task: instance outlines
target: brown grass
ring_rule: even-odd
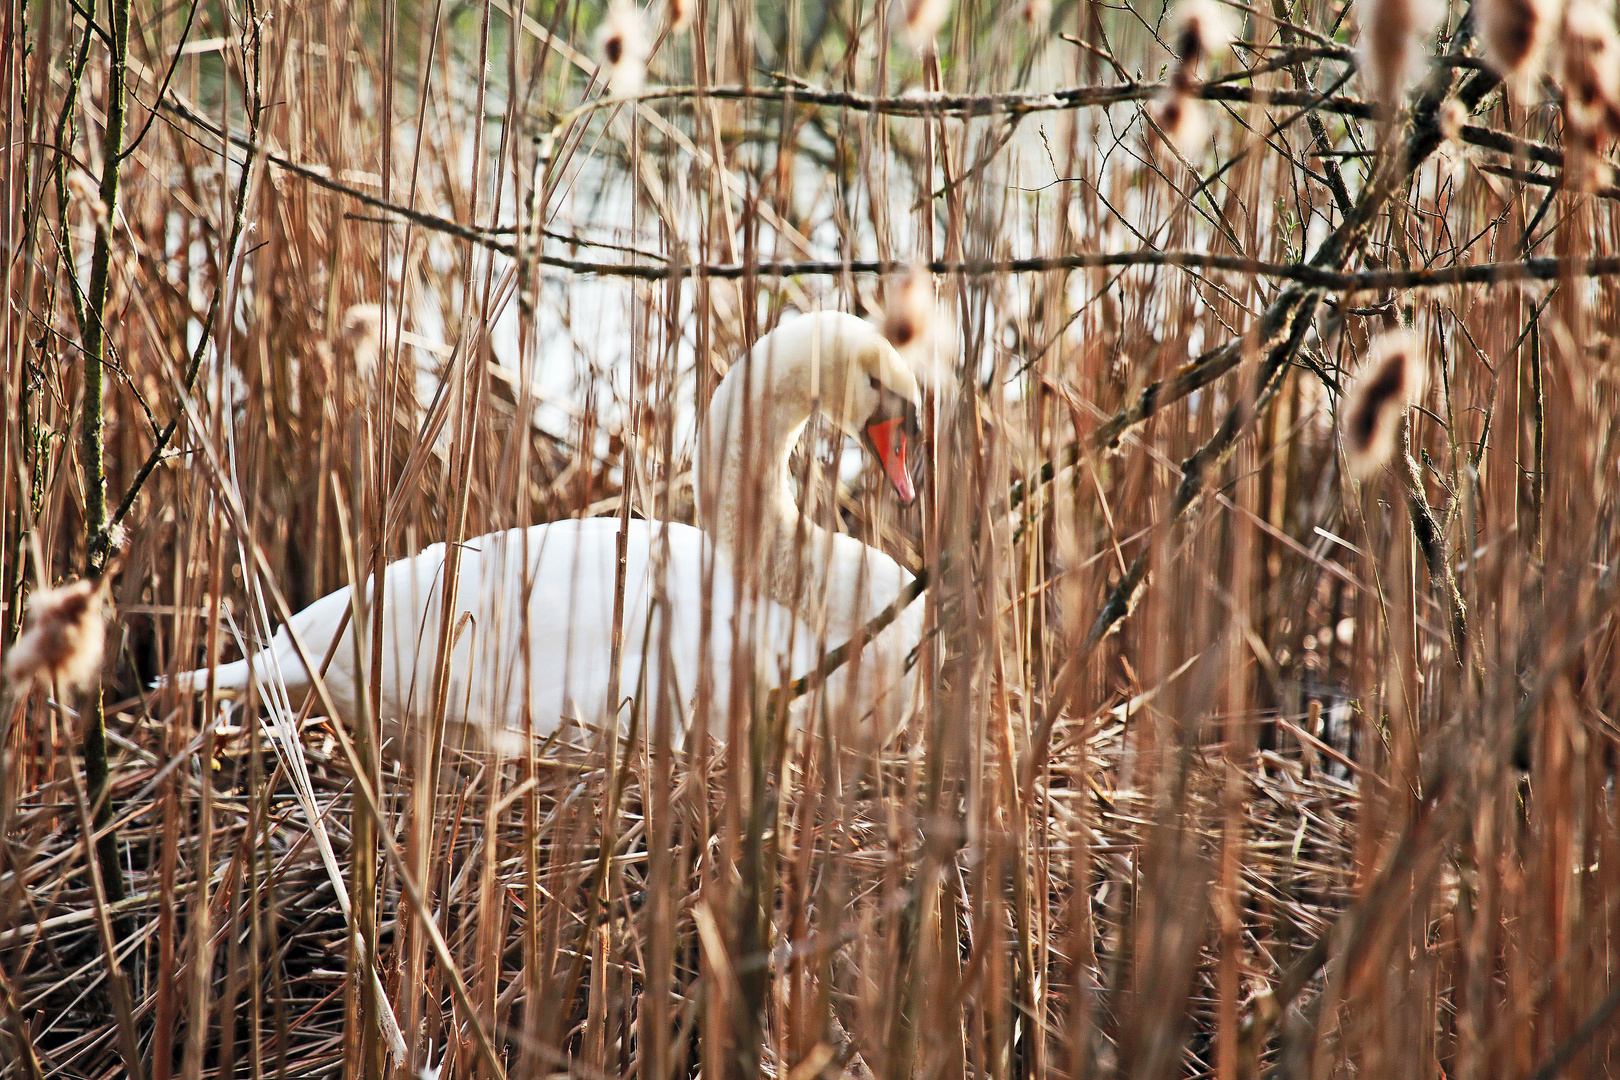
[[[11,691],[0,750],[0,1077],[417,1075],[632,1077],[1570,1077],[1620,1074],[1620,888],[1616,268],[1615,180],[1599,146],[1564,186],[1557,103],[1506,101],[1456,5],[1440,31],[1438,60],[1397,113],[1360,101],[1337,5],[1243,9],[1237,42],[1197,89],[1212,126],[1208,153],[1183,161],[1148,132],[1175,34],[1161,7],[1059,4],[1030,22],[1002,3],[956,3],[927,53],[902,40],[903,5],[698,3],[689,33],[651,6],[646,98],[595,109],[601,3],[536,4],[516,32],[504,6],[142,6],[131,21],[127,143],[116,209],[101,202],[110,41],[65,4],[11,6],[0,53],[7,256],[0,526],[8,649],[30,593],[95,569],[82,445],[87,265],[99,234],[110,254],[102,459],[124,554],[103,674],[116,880],[90,855],[97,812],[81,751],[92,697]],[[291,609],[437,540],[585,513],[692,520],[689,428],[727,362],[791,308],[837,307],[881,317],[883,273],[932,264],[943,365],[920,507],[897,512],[873,468],[842,488],[827,444],[812,446],[801,474],[818,513],[930,573],[921,712],[894,741],[772,734],[670,749],[668,711],[650,702],[633,738],[436,767],[422,745],[379,749],[377,724],[338,729],[301,701],[228,713],[146,689],[153,678],[258,641]],[[1394,325],[1421,342],[1431,376],[1388,465],[1352,483],[1338,439],[1340,400],[1370,341]],[[359,303],[381,304],[381,358],[360,378],[345,320]],[[1438,286],[1424,272],[1489,263],[1503,268]]]

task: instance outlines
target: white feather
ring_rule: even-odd
[[[526,715],[538,737],[555,732],[566,717],[591,726],[629,723],[628,701],[673,709],[676,726],[689,716],[707,669],[710,731],[723,738],[734,688],[769,688],[814,670],[824,648],[834,648],[894,601],[912,578],[892,558],[858,540],[801,522],[787,482],[787,458],[816,401],[831,401],[827,416],[845,430],[858,423],[878,393],[870,378],[915,403],[919,393],[904,363],[876,329],[851,315],[824,313],[792,320],[765,337],[724,379],[710,410],[703,486],[716,502],[707,518],[714,534],[683,524],[630,521],[627,541],[621,665],[616,688],[610,672],[619,523],[616,519],[567,520],[478,537],[462,544],[445,710],[447,742],[518,749]],[[380,714],[408,729],[431,720],[444,597],[445,547],[437,543],[385,571]],[[910,694],[904,662],[921,635],[922,603],[916,602],[826,683],[834,708],[864,717],[879,735],[901,717]],[[286,626],[254,657],[214,668],[215,686],[231,695],[247,689],[250,680],[282,679],[295,694],[311,685]],[[316,663],[325,655],[352,604],[346,587],[293,615],[290,625]],[[360,710],[352,624],[346,627],[323,679],[338,714],[352,722]],[[730,549],[759,544],[761,570],[742,562],[759,593],[740,583]],[[204,668],[174,677],[180,690],[202,690],[209,672]],[[749,478],[766,489],[747,514],[741,506]],[[806,597],[796,617],[785,602]],[[742,430],[752,431],[751,448],[739,445]],[[734,680],[739,662],[753,669]]]

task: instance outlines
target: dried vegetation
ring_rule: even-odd
[[[170,4],[11,5],[0,50],[6,255],[0,552],[10,673],[0,751],[0,1076],[518,1076],[643,1077],[1548,1077],[1620,1073],[1620,915],[1617,228],[1617,62],[1608,0],[1484,0],[1431,13],[1402,0],[1286,6],[939,3],[534,3],[516,26],[506,5]],[[155,675],[234,654],[309,600],[431,542],[581,513],[691,519],[690,427],[728,360],[791,309],[821,305],[883,319],[940,371],[920,507],[896,511],[874,470],[841,470],[838,446],[808,445],[798,480],[815,512],[929,572],[924,698],[914,722],[881,747],[836,715],[814,732],[670,749],[668,704],[646,703],[632,737],[433,767],[417,745],[379,747],[375,725],[340,730],[301,700],[228,712],[147,689]],[[98,638],[102,566],[120,548],[102,669],[43,628]]]

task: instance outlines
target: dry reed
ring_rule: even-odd
[[[83,446],[86,339],[100,340],[108,524],[127,535],[101,687],[111,772],[102,806],[85,781],[85,717],[42,691],[8,698],[0,759],[0,1076],[715,1077],[1546,1077],[1620,1074],[1620,731],[1616,277],[1620,227],[1606,142],[1587,144],[1589,185],[1565,183],[1560,110],[1508,101],[1498,68],[1539,106],[1542,36],[1488,21],[1515,6],[1555,21],[1545,0],[1481,2],[1481,42],[1454,4],[1414,89],[1390,67],[1363,101],[1332,3],[1245,8],[1236,42],[1154,40],[1162,8],[955,3],[909,48],[906,23],[945,5],[674,3],[629,40],[604,3],[528,6],[186,4],[148,10],[132,26],[121,186],[104,201],[112,25],[95,5],[11,5],[0,41],[7,299],[0,523],[8,650],[15,657],[29,593],[99,569]],[[930,362],[949,370],[924,421],[930,460],[918,508],[896,509],[875,467],[846,468],[841,443],[810,440],[794,472],[810,513],[928,571],[919,712],[889,742],[826,709],[801,733],[768,723],[769,705],[712,716],[697,702],[637,701],[623,735],[577,729],[503,759],[456,755],[427,730],[387,744],[377,715],[347,730],[269,686],[232,710],[147,689],[155,676],[255,646],[288,612],[429,543],[582,514],[692,520],[691,431],[726,364],[792,308],[839,307],[914,330],[926,306]],[[1337,426],[1368,342],[1398,323],[1424,344],[1433,378],[1374,483],[1344,484]],[[1147,109],[1196,107],[1213,131],[1170,170],[1145,149]],[[107,255],[105,308],[87,302],[85,271],[99,242]],[[916,295],[884,297],[878,272],[907,265]],[[456,627],[432,625],[421,647],[445,650]],[[91,849],[111,838],[117,882]]]

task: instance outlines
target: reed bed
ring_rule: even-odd
[[[954,3],[534,5],[131,5],[11,5],[4,16],[6,311],[0,539],[8,670],[0,775],[0,1076],[893,1077],[1570,1077],[1620,1074],[1620,811],[1617,807],[1617,240],[1612,9],[1535,3],[1204,6]],[[929,374],[923,499],[899,510],[876,469],[823,430],[806,441],[796,479],[807,511],[928,574],[918,709],[892,736],[826,710],[788,731],[763,702],[678,739],[669,703],[639,702],[624,732],[576,728],[510,756],[459,752],[374,716],[349,728],[307,701],[232,707],[152,688],[154,678],[253,648],[291,611],[429,543],[578,515],[692,521],[692,430],[727,363],[794,310],[850,310],[891,328]],[[21,636],[62,584],[80,578],[111,592],[104,661],[81,683]],[[1516,50],[1502,19],[1553,27]]]

